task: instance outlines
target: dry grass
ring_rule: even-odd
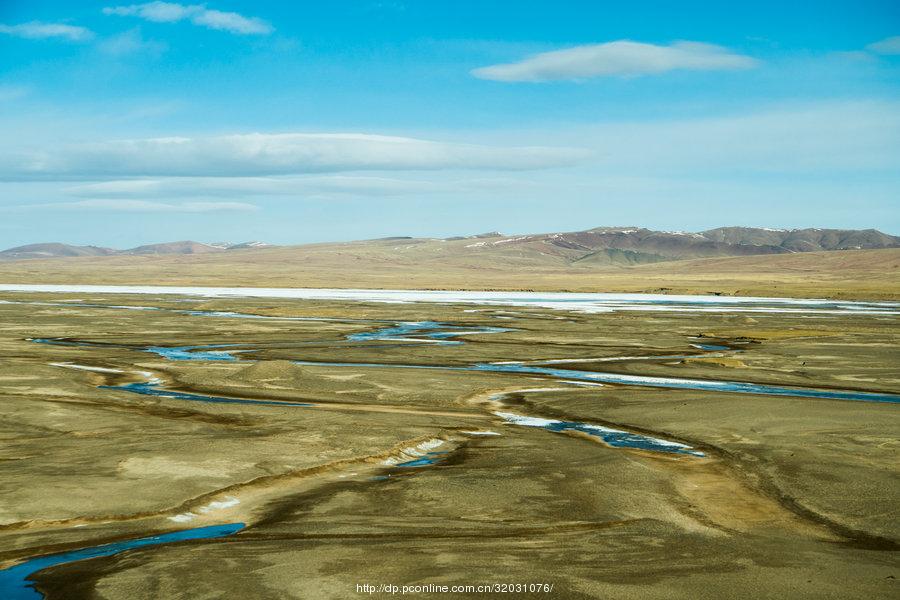
[[[889,299],[900,299],[900,249],[866,250],[684,260],[633,266],[576,266],[559,256],[536,257],[528,254],[480,254],[430,242],[402,246],[400,241],[378,241],[347,244],[325,244],[183,256],[121,256],[34,260],[0,263],[0,283],[156,284],[167,285],[413,289],[527,290],[546,291],[708,293],[739,295]]]

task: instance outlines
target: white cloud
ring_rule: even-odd
[[[369,170],[421,170],[466,169],[526,170],[572,165],[587,154],[583,151],[571,148],[530,146],[508,147],[438,142],[412,138],[359,134],[321,134],[290,133],[286,134],[249,134],[202,138],[177,137],[98,142],[31,152],[12,149],[10,154],[0,156],[0,176],[11,178],[29,178],[121,176],[250,176]]]
[[[203,8],[198,5],[186,6],[181,4],[156,1],[148,3],[114,7],[107,7],[103,8],[102,12],[107,15],[128,16],[135,16],[149,21],[158,22],[176,22],[187,18],[192,14]]]
[[[324,202],[365,198],[372,199],[399,199],[405,197],[426,198],[488,195],[494,197],[532,192],[540,185],[532,177],[470,177],[451,172],[432,175],[431,179],[375,176],[317,175],[270,177],[180,177],[124,179],[69,185],[51,192],[85,198],[130,198],[170,200],[174,198],[185,198],[194,200],[214,198],[260,198],[272,196],[288,198],[299,201]]]
[[[879,54],[890,55],[895,55],[900,54],[900,36],[893,36],[868,45],[866,49]]]
[[[119,57],[142,53],[157,57],[161,55],[168,48],[165,43],[157,41],[144,39],[139,29],[133,29],[110,37],[104,40],[98,44],[99,50],[105,54],[112,56]]]
[[[127,212],[159,212],[198,213],[232,211],[251,211],[258,210],[258,207],[252,204],[233,202],[186,202],[177,204],[126,199],[91,199],[81,201],[38,204],[20,208],[49,209],[76,210],[97,210]]]
[[[273,29],[268,23],[256,18],[246,18],[237,13],[231,12],[224,12],[216,10],[205,9],[192,18],[193,23],[213,29],[227,31],[240,34],[266,34],[271,33]]]
[[[93,32],[87,28],[65,24],[55,23],[47,23],[36,21],[15,25],[0,24],[0,33],[6,34],[28,39],[37,39],[60,38],[72,41],[85,41],[93,38]]]
[[[168,23],[188,20],[193,24],[211,29],[227,31],[231,33],[242,35],[263,35],[271,33],[273,29],[271,25],[262,19],[251,17],[247,17],[235,12],[226,12],[207,8],[203,5],[186,5],[174,3],[156,1],[147,3],[103,8],[103,13],[107,15],[126,16],[134,16],[151,22]]]
[[[267,177],[175,177],[160,179],[138,179],[116,180],[70,186],[65,191],[71,195],[96,198],[106,197],[123,198],[186,197],[215,196],[296,196],[314,194],[389,196],[426,193],[452,190],[454,186],[442,185],[431,181],[378,177],[338,176]]]
[[[729,70],[750,68],[757,65],[759,61],[748,56],[738,54],[719,46],[696,42],[682,41],[665,46],[621,40],[608,43],[585,45],[537,54],[515,63],[500,64],[479,68],[472,71],[473,76],[483,79],[511,82],[536,82],[558,80],[573,80],[604,76],[632,76],[654,74],[675,70]]]

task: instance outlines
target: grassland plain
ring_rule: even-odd
[[[481,362],[582,360],[565,366],[589,371],[899,393],[897,316],[643,312],[584,314],[543,309],[459,305],[132,296],[3,294],[2,299],[25,303],[0,304],[0,427],[4,443],[0,460],[0,561],[8,566],[33,556],[192,527],[242,521],[247,529],[229,537],[152,547],[53,567],[35,573],[36,586],[49,598],[344,598],[356,596],[356,584],[553,583],[553,598],[880,598],[896,593],[899,489],[896,455],[900,426],[896,404],[615,385],[585,386],[531,374],[457,370]],[[704,456],[613,447],[584,432],[513,426],[496,412],[599,425],[689,445]],[[500,326],[510,331],[459,336],[452,345],[417,338],[349,339],[398,321],[453,323],[469,331]],[[236,360],[169,360],[151,349],[160,346],[215,346]],[[325,320],[247,319],[173,312],[186,309]],[[153,378],[173,395],[137,395],[123,385]],[[133,310],[82,305],[155,306],[169,310]],[[254,402],[192,401],[176,394]],[[402,467],[425,456],[433,459],[420,466]]]
[[[229,251],[224,253],[158,256],[108,256],[0,262],[0,281],[7,283],[143,284],[213,286],[363,288],[388,289],[513,290],[596,292],[636,292],[822,298],[873,299],[900,299],[900,249],[856,250],[681,260],[631,266],[586,263],[508,245],[488,254],[465,248],[471,241],[376,240],[364,242]]]

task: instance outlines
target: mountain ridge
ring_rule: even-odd
[[[875,229],[853,230],[815,228],[781,229],[728,226],[698,232],[660,231],[639,227],[598,227],[580,231],[543,233],[508,236],[495,232],[445,238],[424,238],[397,236],[367,240],[297,245],[289,248],[318,247],[343,248],[350,252],[365,245],[395,255],[421,253],[423,260],[452,256],[457,260],[470,261],[489,256],[509,261],[560,262],[585,266],[593,264],[619,264],[628,265],[701,258],[847,250],[900,248],[900,237],[886,234]],[[256,242],[210,244],[188,240],[145,245],[123,250],[92,246],[76,246],[56,242],[31,244],[0,251],[0,260],[9,260],[140,255],[183,255],[216,253],[240,250],[259,250],[285,247]]]
[[[132,248],[121,250],[90,245],[81,246],[55,242],[38,243],[19,246],[0,251],[0,260],[42,259],[97,256],[107,256],[201,254],[234,250],[253,249],[271,246],[262,242],[244,242],[236,244],[225,243],[211,244],[189,240],[177,241],[143,245]]]

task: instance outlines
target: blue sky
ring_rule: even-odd
[[[443,2],[433,1],[136,3],[105,1],[0,0],[0,246],[52,241],[120,247],[178,239],[299,243],[399,235],[450,236],[497,230],[509,233],[582,229],[602,225],[637,225],[666,230],[699,230],[724,225],[869,228],[900,234],[900,4],[891,1],[805,2]]]

